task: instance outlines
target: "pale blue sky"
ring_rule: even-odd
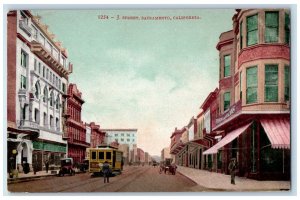
[[[70,82],[75,83],[83,94],[83,98],[86,102],[83,106],[82,119],[86,122],[96,121],[103,128],[138,128],[138,146],[153,155],[160,155],[160,150],[170,144],[170,136],[175,127],[181,128],[187,124],[191,118],[199,113],[199,107],[209,93],[218,86],[219,57],[216,45],[222,32],[232,29],[232,17],[235,10],[215,9],[155,10],[116,10],[46,10],[32,11],[42,16],[42,22],[49,25],[49,30],[55,34],[57,39],[62,41],[63,46],[67,48],[69,55],[69,60],[74,64],[74,70],[70,77]],[[156,21],[130,20],[98,20],[97,15],[117,16],[200,16],[201,20],[178,20]]]

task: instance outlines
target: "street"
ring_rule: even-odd
[[[68,176],[60,177],[52,176],[37,180],[33,180],[28,182],[24,182],[8,184],[8,192],[26,192],[33,193],[40,192],[44,193],[59,192],[188,192],[195,191],[193,192],[208,191],[207,189],[201,187],[189,179],[178,173],[176,175],[166,174],[159,174],[159,167],[147,166],[131,166],[124,169],[121,175],[110,178],[110,183],[104,183],[103,177],[91,177],[89,173],[81,173],[74,176]]]

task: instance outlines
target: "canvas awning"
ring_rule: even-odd
[[[290,149],[290,122],[288,118],[283,118],[269,119],[265,118],[260,120],[261,123],[271,143],[271,147],[273,148],[284,149]]]
[[[204,152],[203,153],[204,155],[209,154],[216,154],[220,148],[221,148],[232,141],[245,131],[250,125],[252,122],[249,123],[241,127],[234,130],[229,133],[220,141],[212,147]]]

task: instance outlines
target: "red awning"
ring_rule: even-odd
[[[288,118],[278,118],[274,119],[261,119],[260,121],[271,143],[271,147],[273,148],[286,149],[290,149],[290,122]]]
[[[204,155],[209,154],[216,154],[220,148],[221,148],[232,141],[245,131],[250,125],[252,122],[249,123],[241,127],[236,129],[229,133],[220,141],[212,147],[209,149],[203,152]]]

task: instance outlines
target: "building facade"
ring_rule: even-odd
[[[29,163],[31,170],[33,165],[37,170],[42,170],[44,161],[49,160],[51,166],[58,166],[61,158],[66,156],[67,143],[63,138],[65,122],[64,115],[66,103],[66,97],[69,73],[72,73],[72,65],[68,60],[67,50],[62,47],[60,42],[54,42],[54,35],[48,30],[48,26],[43,24],[40,19],[27,10],[9,11],[7,17],[7,104],[7,123],[8,158],[15,156],[10,153],[14,150],[18,151],[13,164],[15,169],[22,171],[22,163],[26,162]]]
[[[67,112],[69,115],[66,122],[67,130],[68,153],[68,157],[74,158],[73,159],[74,163],[81,163],[83,162],[85,158],[86,148],[90,147],[90,142],[87,142],[87,137],[90,137],[90,134],[87,135],[86,128],[85,124],[81,121],[81,112],[84,101],[82,98],[82,94],[78,89],[76,85],[77,84],[69,84],[68,91],[67,108]]]
[[[128,144],[131,151],[133,149],[133,145],[136,145],[137,143],[137,129],[101,129],[101,131],[106,132],[107,136],[107,142],[110,143],[114,141],[116,141],[120,144]]]
[[[228,174],[227,167],[231,158],[236,158],[238,162],[238,175],[258,179],[290,179],[290,30],[289,11],[284,9],[251,9],[249,10],[238,10],[233,19],[233,30],[221,34],[219,43],[217,45],[220,57],[220,82],[219,102],[220,108],[213,131],[223,131],[223,135],[219,142],[206,152],[207,155],[219,155],[220,164],[219,170]]]
[[[91,122],[90,124],[85,124],[90,127],[91,133],[91,141],[90,146],[91,148],[95,148],[102,144],[106,143],[105,142],[106,133],[102,131],[101,132],[100,125],[95,124],[95,122]]]
[[[170,151],[170,147],[166,147],[162,149],[161,152],[161,161],[165,161],[165,159],[170,159],[171,157]]]

